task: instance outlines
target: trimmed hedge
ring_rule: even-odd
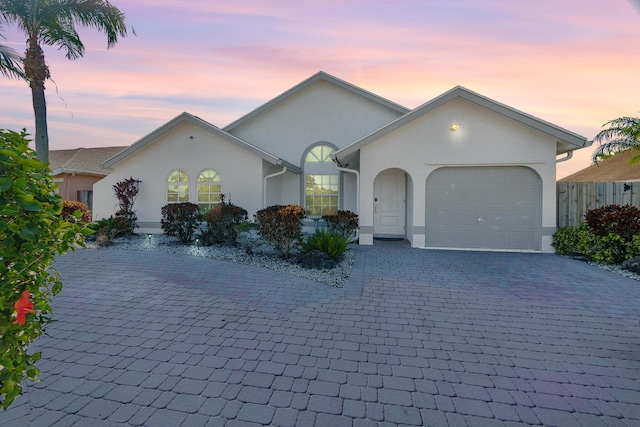
[[[226,203],[222,196],[222,202],[205,213],[204,216],[207,226],[205,230],[199,236],[205,245],[219,244],[236,245],[238,233],[238,227],[247,220],[248,214],[246,210],[230,203]]]
[[[161,227],[166,235],[171,236],[178,237],[183,244],[190,244],[194,239],[194,235],[200,223],[200,214],[198,205],[190,202],[184,202],[182,203],[168,204],[162,207],[162,212]]]
[[[334,215],[325,215],[321,217],[325,222],[329,231],[335,232],[346,238],[351,238],[355,236],[359,225],[358,220],[358,215],[349,211],[339,211]]]
[[[299,245],[302,238],[302,220],[307,216],[307,212],[302,206],[296,205],[274,205],[258,211],[255,215],[255,221],[257,225],[257,232],[263,239],[272,245],[278,254],[284,258],[289,258],[291,254]]]

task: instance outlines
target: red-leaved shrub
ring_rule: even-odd
[[[64,200],[62,209],[61,214],[62,218],[67,221],[75,222],[79,220],[86,223],[91,222],[91,212],[88,206],[84,203],[77,201],[68,200]],[[76,211],[81,211],[81,216],[76,218],[75,213]]]
[[[302,206],[296,205],[274,205],[258,211],[255,215],[255,221],[257,225],[258,234],[265,240],[270,243],[279,254],[284,258],[290,257],[291,253],[299,244],[302,238],[302,219],[306,217],[306,211]]]
[[[609,205],[589,210],[585,215],[585,221],[595,235],[604,236],[611,234],[618,234],[626,242],[630,242],[636,234],[640,233],[640,209],[632,205]]]

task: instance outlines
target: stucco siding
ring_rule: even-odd
[[[425,228],[425,188],[427,177],[436,169],[446,166],[526,166],[535,171],[542,178],[542,227],[555,227],[555,159],[556,141],[547,135],[462,99],[454,99],[364,147],[361,151],[361,225],[373,227],[373,182],[379,173],[390,168],[398,168],[406,171],[413,183],[412,222],[411,226]],[[450,123],[459,123],[460,127],[455,133],[450,130]],[[542,250],[549,251],[550,247],[545,244]]]
[[[167,177],[174,169],[181,169],[190,176],[190,202],[197,203],[197,178],[204,169],[214,169],[222,178],[222,192],[230,197],[233,203],[246,209],[251,215],[262,207],[262,186],[263,160],[243,149],[201,128],[185,122],[169,132],[115,165],[116,171],[94,185],[94,218],[98,219],[113,215],[117,209],[117,203],[112,188],[113,184],[131,177],[141,180],[140,191],[134,206],[139,222],[159,222],[161,218],[161,207],[167,204]]]
[[[247,122],[234,129],[231,133],[295,165],[301,165],[302,155],[309,146],[320,141],[327,141],[341,148],[353,141],[375,130],[400,116],[398,112],[352,93],[325,81],[318,81],[309,87]]]

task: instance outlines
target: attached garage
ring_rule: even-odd
[[[542,230],[542,213],[541,180],[537,173],[530,168],[515,166],[502,166],[498,167],[443,167],[432,172],[426,180],[426,228],[426,246],[442,248],[472,248],[514,250],[540,250],[540,238]]]

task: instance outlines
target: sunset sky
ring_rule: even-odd
[[[534,2],[507,0],[254,0],[232,1],[207,0],[112,0],[124,13],[138,35],[122,39],[116,47],[106,51],[106,37],[92,29],[80,30],[87,50],[84,58],[71,62],[53,47],[44,50],[54,80],[47,83],[50,149],[129,145],[184,111],[222,127],[321,70],[412,109],[458,84],[591,139],[606,121],[620,116],[640,116],[640,10],[629,0],[538,0]],[[34,130],[30,90],[25,82],[0,78],[0,128]],[[589,166],[592,147],[577,152],[571,161],[558,164],[558,178]],[[2,43],[23,53],[25,38],[15,29],[4,26]]]

